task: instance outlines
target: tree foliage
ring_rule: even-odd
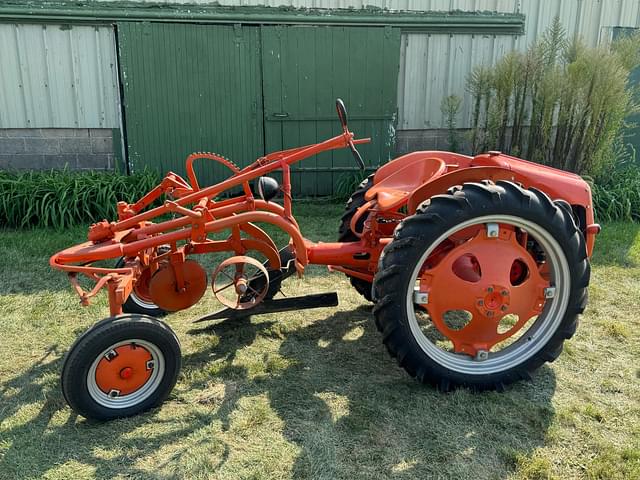
[[[557,16],[552,24],[539,39],[524,52],[512,52],[503,57],[492,69],[480,65],[474,69],[467,80],[467,88],[473,97],[471,142],[474,152],[499,150],[537,162],[580,173],[596,174],[616,158],[612,153],[618,141],[627,116],[637,110],[632,89],[628,81],[630,71],[640,64],[640,33],[606,45],[588,49],[580,39],[569,40]]]

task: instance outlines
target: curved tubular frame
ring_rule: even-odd
[[[170,171],[159,185],[134,204],[118,202],[118,222],[103,221],[90,226],[87,242],[65,249],[51,257],[50,266],[67,272],[84,305],[103,287],[108,287],[111,315],[121,314],[123,304],[144,270],[150,269],[152,274],[160,268],[174,268],[176,293],[184,288],[180,265],[187,255],[229,251],[241,256],[251,249],[260,252],[268,259],[270,268],[280,268],[280,256],[276,245],[266,232],[257,226],[256,222],[273,225],[288,234],[298,273],[302,275],[307,264],[320,264],[366,281],[372,281],[382,249],[391,241],[395,226],[407,216],[414,214],[419,204],[435,195],[445,193],[450,187],[468,182],[508,180],[543,191],[553,199],[564,199],[575,209],[584,213],[580,223],[587,240],[587,254],[591,254],[599,226],[595,224],[589,185],[578,176],[495,152],[472,157],[437,151],[416,152],[399,157],[380,168],[374,176],[374,186],[413,162],[435,157],[443,161],[447,168],[425,179],[419,187],[410,182],[399,186],[398,203],[383,203],[375,194],[354,214],[350,225],[353,232],[360,219],[365,219],[364,226],[354,242],[314,243],[304,238],[292,213],[290,165],[321,152],[366,143],[369,139],[355,140],[346,127],[342,134],[319,143],[268,154],[241,169],[225,158],[213,153],[194,153],[186,159],[186,169],[190,183]],[[254,198],[249,182],[277,170],[282,171],[283,205]],[[201,189],[192,164],[199,159],[213,160],[227,166],[234,175],[219,183]],[[125,257],[125,267],[114,269],[92,267],[94,262]],[[79,273],[97,283],[90,292],[83,291],[77,279]],[[232,198],[218,199],[219,194],[241,185],[244,192]],[[211,239],[208,235],[229,230],[227,239]],[[161,206],[151,207],[163,194],[168,197]],[[170,212],[175,218],[152,223]],[[169,246],[169,252],[158,254],[159,246]]]
[[[290,165],[318,153],[369,141],[369,139],[353,140],[353,133],[345,129],[342,134],[320,143],[268,154],[242,169],[220,155],[200,152],[189,155],[186,160],[186,169],[189,183],[173,172],[169,172],[159,185],[134,204],[118,202],[118,222],[103,221],[92,225],[89,230],[87,242],[66,249],[53,255],[50,260],[51,266],[67,273],[84,306],[103,287],[108,286],[110,308],[113,315],[121,313],[123,304],[144,269],[158,270],[158,258],[168,258],[171,266],[184,261],[186,255],[226,251],[241,255],[248,250],[256,250],[264,254],[273,269],[281,268],[277,246],[265,231],[253,224],[257,222],[271,224],[287,233],[296,256],[295,266],[301,275],[309,261],[309,252],[315,245],[303,238],[298,225],[292,214],[290,172]],[[284,206],[254,198],[248,182],[276,170],[282,170],[283,180]],[[232,171],[232,176],[220,183],[203,188],[199,185],[192,163],[199,158],[220,162]],[[125,257],[126,268],[110,269],[91,266],[94,262]],[[216,201],[216,197],[232,188],[241,185],[244,193],[232,198]],[[79,273],[97,283],[92,290],[84,292],[77,279]],[[210,240],[207,235],[226,230],[231,232],[227,240]],[[178,214],[176,218],[155,223],[151,221],[169,213]],[[145,210],[163,195],[169,197],[162,205]],[[156,250],[163,245],[169,245],[171,253],[159,255]],[[250,238],[240,237],[243,230]]]

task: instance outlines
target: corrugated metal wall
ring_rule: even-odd
[[[363,8],[367,7],[382,8],[393,10],[404,10],[427,11],[471,10],[513,12],[521,2],[528,2],[528,0],[405,0],[136,0],[140,3],[189,4],[215,4],[227,6],[283,6],[299,8]],[[121,0],[106,0],[115,2]]]
[[[118,93],[117,72],[113,28],[109,26],[89,26],[0,24],[0,128],[113,128],[119,126],[118,113]]]
[[[471,100],[465,92],[465,79],[475,65],[484,64],[490,65],[507,52],[514,49],[523,50],[549,26],[555,16],[559,16],[569,36],[580,35],[588,45],[596,45],[599,41],[610,37],[611,28],[616,26],[640,27],[640,0],[634,0],[216,0],[160,0],[160,3],[216,3],[222,5],[245,6],[253,5],[284,6],[307,8],[357,8],[374,7],[395,10],[439,11],[494,11],[508,13],[521,12],[526,16],[525,36],[451,35],[404,33],[401,45],[401,64],[398,88],[399,129],[423,129],[440,128],[444,125],[439,105],[444,96],[455,94],[465,97],[458,125],[463,128],[470,126],[470,108]],[[158,0],[137,0],[143,3],[158,3]]]
[[[636,0],[216,0],[165,0],[161,3],[214,3],[239,6],[260,5],[318,8],[361,8],[365,6],[402,10],[522,12],[526,17],[526,34],[522,36],[451,35],[404,33],[401,44],[401,65],[398,88],[399,118],[398,129],[427,129],[442,127],[441,98],[451,94],[464,95],[465,79],[475,64],[491,64],[511,49],[524,50],[550,23],[556,15],[560,17],[569,35],[579,34],[591,46],[609,37],[612,26],[640,27],[640,1]],[[112,27],[75,26],[71,27],[0,24],[0,127],[117,127],[117,88]],[[470,99],[465,97],[459,127],[469,126]]]
[[[471,111],[471,97],[465,92],[466,77],[477,64],[491,65],[510,50],[525,50],[550,24],[555,16],[559,17],[569,36],[579,36],[589,45],[593,46],[610,38],[613,26],[640,27],[640,2],[636,0],[535,0],[459,1],[453,0],[449,3],[456,5],[469,4],[480,9],[494,5],[501,11],[518,11],[525,14],[525,36],[455,35],[417,34],[407,33],[403,35],[399,84],[399,129],[427,129],[444,127],[440,104],[443,97],[453,94],[464,97],[458,124],[460,128],[470,127]],[[432,4],[449,2],[433,0]]]

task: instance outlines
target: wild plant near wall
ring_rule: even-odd
[[[449,150],[455,152],[459,151],[459,139],[457,131],[457,116],[461,107],[462,98],[456,95],[451,95],[446,97],[442,100],[440,108],[444,118],[447,129],[448,135]]]
[[[604,222],[615,221],[640,221],[640,170],[635,166],[625,166],[627,167],[610,172],[606,178],[602,178],[592,184],[592,190],[595,213],[598,221]]]
[[[615,42],[607,47],[588,48],[579,40],[568,41],[563,28],[557,17],[547,31],[525,53],[513,52],[506,55],[491,69],[481,66],[474,69],[467,81],[467,89],[472,95],[472,147],[475,152],[497,150],[574,172],[595,174],[602,170],[614,157],[611,153],[626,116],[637,109],[628,80],[630,71],[640,63],[640,34]]]
[[[356,191],[361,183],[371,172],[352,171],[352,172],[343,173],[338,177],[334,194],[333,199],[340,202],[344,202],[348,200],[351,195]]]
[[[147,171],[129,176],[108,172],[72,172],[63,170],[46,172],[0,172],[0,227],[19,228],[33,226],[63,228],[76,224],[95,222],[104,219],[110,219],[116,216],[116,203],[121,200],[131,202],[139,199],[158,183],[158,176],[153,172]]]

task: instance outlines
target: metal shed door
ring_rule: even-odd
[[[193,151],[212,151],[222,154],[241,166],[248,164],[264,153],[262,98],[262,81],[260,63],[260,38],[259,27],[122,22],[118,26],[118,35],[121,76],[123,86],[129,162],[135,170],[147,165],[163,173],[170,170],[183,175],[185,157]],[[228,177],[230,172],[218,164],[202,160],[197,169],[202,185]]]
[[[368,166],[374,167],[388,161],[394,151],[397,86],[400,50],[400,30],[395,28],[383,27],[263,26],[262,31],[262,56],[266,151],[279,150],[316,142],[338,134],[340,129],[335,110],[335,99],[341,96],[347,107],[350,128],[359,137],[372,137],[372,143],[358,147]],[[341,150],[319,155],[301,162],[292,168],[293,193],[305,195],[326,195],[334,193],[339,176],[358,170],[349,151]]]

